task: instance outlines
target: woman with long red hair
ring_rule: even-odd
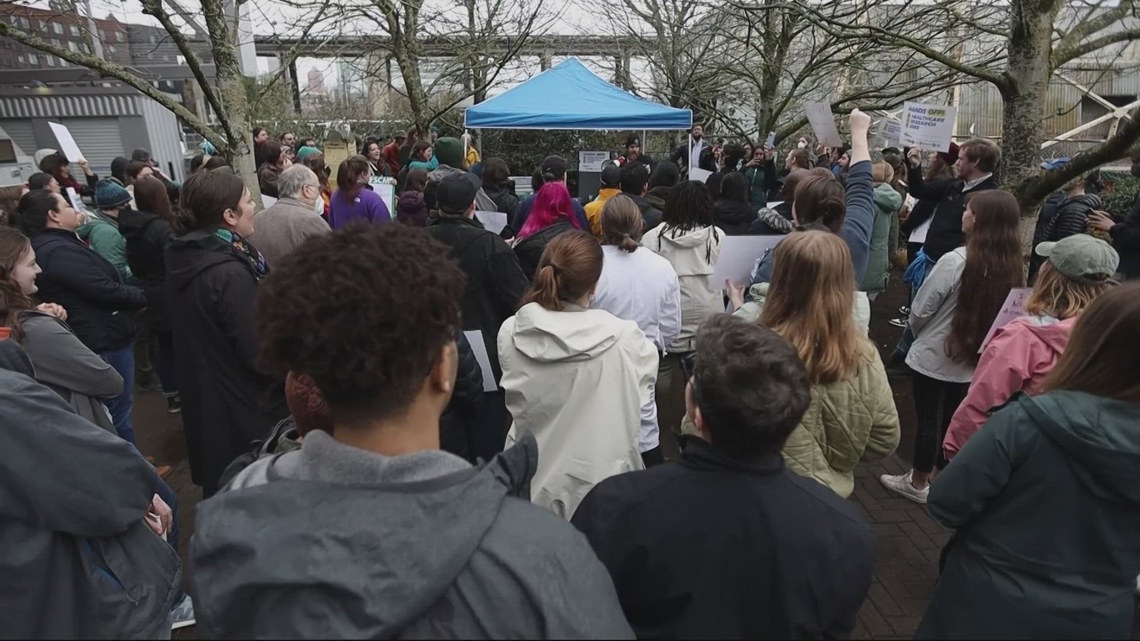
[[[565,185],[560,182],[552,182],[544,184],[536,195],[533,206],[525,223],[519,231],[514,249],[523,270],[529,280],[533,281],[539,262],[546,247],[554,238],[564,233],[580,228],[574,212],[570,195]]]

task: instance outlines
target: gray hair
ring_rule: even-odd
[[[317,181],[316,174],[310,169],[304,165],[300,164],[295,164],[284,170],[278,178],[277,185],[279,195],[283,198],[295,198],[299,197],[305,184],[311,184]]]

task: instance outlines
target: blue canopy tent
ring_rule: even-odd
[[[672,130],[689,129],[692,125],[692,110],[669,107],[639,98],[607,82],[588,69],[575,58],[571,58],[532,78],[512,89],[467,109],[465,115],[466,128],[600,130]]]

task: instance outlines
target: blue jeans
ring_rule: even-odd
[[[106,405],[111,415],[112,421],[119,436],[137,447],[137,444],[131,421],[131,414],[133,406],[133,393],[135,369],[135,361],[133,343],[117,349],[103,352],[98,355],[120,374],[124,382],[124,388],[121,394],[105,401]]]

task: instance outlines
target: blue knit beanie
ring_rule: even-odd
[[[100,209],[113,209],[121,207],[130,203],[131,199],[130,193],[121,185],[116,180],[110,179],[103,179],[96,184],[94,196],[95,205]]]

